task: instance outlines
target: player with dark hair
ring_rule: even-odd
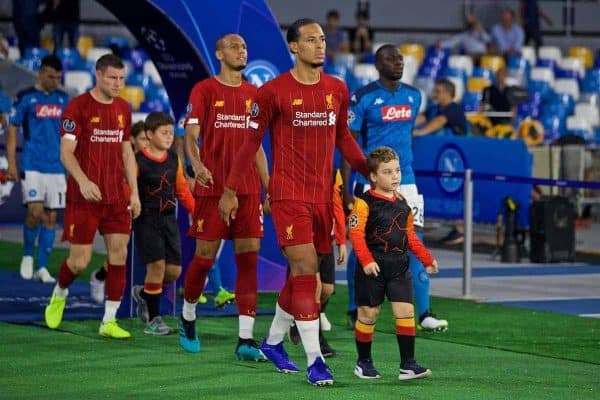
[[[6,144],[8,165],[6,177],[10,180],[22,179],[23,202],[28,209],[23,228],[23,256],[20,266],[20,274],[23,279],[33,279],[46,283],[55,283],[54,279],[47,270],[48,259],[54,245],[57,210],[65,207],[66,180],[63,166],[60,161],[60,119],[68,100],[68,95],[59,89],[61,78],[62,65],[60,59],[52,54],[43,58],[35,85],[19,92],[11,115]],[[22,126],[23,138],[23,150],[21,160],[21,177],[18,171],[16,159],[17,131]],[[38,240],[38,254],[35,274],[33,253],[36,239]]]
[[[387,44],[380,47],[375,54],[379,80],[371,83],[358,90],[352,95],[349,125],[354,134],[359,138],[365,154],[380,146],[389,146],[399,154],[403,177],[402,184],[398,187],[398,191],[411,207],[414,214],[414,224],[422,241],[422,229],[424,225],[424,197],[418,193],[415,177],[412,167],[413,156],[412,151],[412,142],[413,130],[421,102],[421,94],[418,89],[401,82],[404,64],[402,55],[396,45]],[[411,253],[410,262],[420,326],[426,330],[439,331],[447,329],[447,321],[438,319],[431,313],[429,293],[429,277],[420,261]],[[360,194],[368,190],[370,182],[359,176],[354,193]],[[350,169],[345,162],[342,167],[344,177],[345,187],[349,188]],[[352,253],[349,257],[350,273],[357,262]],[[352,204],[351,195],[346,191],[345,206]]]
[[[181,161],[171,146],[174,139],[174,121],[169,115],[161,112],[152,112],[146,117],[144,134],[148,140],[148,145],[140,149],[136,154],[138,173],[137,181],[141,204],[141,215],[134,222],[136,246],[142,261],[147,267],[144,284],[133,287],[132,294],[138,305],[137,310],[138,317],[146,324],[144,333],[155,335],[169,335],[173,330],[161,319],[159,307],[163,286],[175,281],[181,273],[181,249],[178,226],[175,215],[177,197],[190,214],[194,209],[194,202],[184,175]]]
[[[257,275],[258,253],[263,232],[263,206],[261,202],[261,182],[266,191],[269,179],[265,154],[261,146],[254,150],[251,164],[246,166],[243,182],[240,186],[240,208],[239,219],[232,224],[226,224],[219,218],[218,205],[228,171],[232,167],[246,136],[251,135],[248,123],[257,88],[242,79],[242,73],[247,61],[247,48],[244,39],[236,34],[226,34],[216,42],[216,56],[222,66],[218,74],[195,85],[191,92],[185,124],[185,149],[195,174],[194,196],[197,201],[192,223],[188,234],[197,238],[195,254],[186,272],[184,286],[184,302],[180,324],[180,344],[186,351],[197,352],[201,349],[196,330],[196,305],[204,287],[208,271],[212,268],[222,240],[233,239],[237,269],[235,288],[235,298],[239,312],[239,329],[236,356],[242,360],[266,361],[253,338],[257,299]]]
[[[316,385],[333,384],[333,377],[322,356],[319,345],[319,295],[317,273],[319,254],[331,254],[331,235],[333,219],[332,200],[333,153],[336,145],[355,168],[366,175],[365,159],[347,127],[348,93],[344,83],[322,72],[326,49],[324,33],[319,24],[310,19],[301,19],[294,22],[287,31],[287,43],[297,62],[291,70],[268,82],[259,89],[249,123],[251,130],[229,173],[219,205],[222,217],[227,224],[236,224],[238,217],[238,194],[243,188],[247,169],[251,165],[267,129],[270,129],[273,156],[272,175],[269,188],[271,207],[278,242],[289,262],[291,274],[280,293],[269,335],[262,343],[261,350],[280,372],[299,372],[298,368],[289,358],[283,347],[283,337],[295,319],[307,357],[307,376],[310,383]]]
[[[96,64],[96,84],[92,90],[73,99],[68,105],[63,115],[61,131],[61,159],[69,175],[67,183],[67,198],[62,239],[70,242],[69,257],[62,262],[57,283],[45,312],[45,320],[48,327],[55,330],[61,323],[69,286],[88,265],[93,251],[92,245],[96,229],[103,235],[108,257],[105,310],[99,330],[101,336],[119,339],[129,338],[131,334],[117,325],[116,316],[126,284],[126,268],[127,246],[131,229],[131,218],[140,214],[140,203],[138,195],[135,158],[129,139],[131,123],[131,110],[129,104],[118,96],[124,85],[125,67],[121,59],[109,53],[101,57]]]
[[[358,357],[354,372],[361,379],[375,379],[381,377],[373,365],[371,349],[376,320],[385,297],[390,301],[395,320],[396,334],[401,358],[399,380],[405,380],[428,377],[431,371],[417,364],[414,358],[415,336],[414,308],[412,302],[412,282],[407,251],[409,248],[426,267],[427,273],[437,273],[437,262],[428,252],[414,231],[412,210],[406,201],[397,191],[401,181],[400,161],[395,151],[388,147],[377,147],[370,153],[367,160],[370,173],[371,189],[357,197],[349,221],[351,242],[359,260],[356,270],[356,300],[358,307],[358,317],[355,327],[355,335]]]

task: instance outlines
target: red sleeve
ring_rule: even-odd
[[[417,235],[414,229],[413,221],[413,217],[412,213],[409,213],[407,224],[408,245],[410,249],[417,258],[425,267],[432,265],[434,258],[428,251]]]
[[[67,138],[78,140],[77,139],[82,130],[84,123],[83,119],[81,117],[81,107],[79,106],[81,97],[77,97],[69,102],[64,111],[62,115],[60,132],[61,136],[67,136]]]
[[[362,174],[363,176],[368,177],[368,172],[366,158],[350,131],[348,127],[348,114],[349,100],[347,88],[342,84],[340,87],[341,96],[340,113],[337,123],[336,145],[340,150],[343,156],[348,162],[352,168]]]
[[[176,178],[175,192],[177,197],[185,207],[189,214],[193,214],[195,206],[195,201],[191,193],[188,185],[183,173],[183,168],[180,160],[178,160],[178,167],[177,171]]]
[[[276,115],[275,102],[274,103],[275,94],[270,92],[264,85],[258,90],[256,98],[251,110],[251,118],[248,123],[249,129],[242,146],[239,150],[232,167],[226,180],[225,187],[237,191],[246,177],[251,164],[255,163],[256,154],[259,149],[267,129],[272,119]]]
[[[355,201],[353,209],[349,219],[349,236],[354,250],[360,263],[363,268],[370,263],[374,262],[374,258],[367,245],[365,237],[366,233],[365,232],[366,224],[369,213],[369,208],[367,204],[364,200],[357,198]]]
[[[203,93],[202,87],[200,83],[195,85],[190,93],[189,101],[187,107],[186,116],[184,122],[184,126],[187,126],[188,124],[199,125],[202,120],[203,120],[204,116],[203,112],[206,110],[205,103],[205,97]]]
[[[132,115],[131,108],[129,104],[126,100],[123,100],[123,108],[122,106],[123,111],[124,125],[123,137],[123,141],[130,141],[131,127]]]
[[[339,245],[346,243],[346,232],[345,215],[343,207],[343,203],[341,193],[341,182],[338,182],[337,178],[339,174],[339,169],[336,173],[336,180],[334,184],[333,197],[334,228],[334,232],[335,242]]]

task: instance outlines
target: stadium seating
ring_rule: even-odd
[[[356,64],[354,68],[353,73],[359,84],[361,86],[365,85],[369,83],[378,79],[378,72],[373,64],[363,63],[359,63],[361,64]]]
[[[402,79],[402,82],[409,84],[413,84],[417,74],[418,70],[418,63],[414,56],[410,55],[406,55],[403,57],[404,61],[404,67]]]
[[[600,125],[600,115],[597,106],[587,103],[577,103],[575,106],[575,115],[582,118],[586,120],[590,123],[591,127],[595,128]]]
[[[56,51],[56,55],[61,59],[64,70],[73,70],[82,69],[85,67],[85,63],[79,52],[76,48],[60,48]]]
[[[505,67],[505,61],[503,57],[494,55],[485,55],[481,57],[480,63],[481,67],[488,69],[495,73],[501,68]]]
[[[100,57],[106,54],[108,54],[112,53],[111,49],[110,48],[102,47],[94,47],[90,49],[89,49],[86,56],[86,60],[94,64],[95,64]]]
[[[490,79],[483,77],[470,77],[467,82],[467,90],[470,92],[483,92],[483,90],[487,87],[491,85],[491,83]]]
[[[93,76],[89,71],[83,70],[78,71],[68,71],[64,73],[64,85],[65,87],[74,89],[78,94],[84,93],[86,90],[90,89],[93,85]]]
[[[538,50],[538,58],[543,59],[548,59],[553,60],[558,63],[558,62],[562,57],[562,53],[559,47],[555,46],[541,46]]]
[[[532,66],[536,65],[536,60],[537,60],[535,48],[531,46],[523,46],[521,50],[521,57],[526,60],[527,60],[530,66]]]
[[[156,85],[162,85],[162,79],[155,65],[151,60],[146,60],[148,61],[144,62],[143,69],[143,74],[149,76],[152,80],[152,82]]]
[[[131,49],[128,48],[123,51],[122,58],[127,61],[131,62],[134,71],[139,72],[143,71],[144,63],[149,60],[148,54],[143,49],[139,48]]]
[[[554,73],[553,69],[545,67],[535,67],[531,69],[530,79],[532,80],[548,82],[551,87],[554,83]]]
[[[473,60],[470,56],[464,55],[451,55],[448,59],[448,67],[459,69],[465,71],[467,77],[473,74]]]
[[[131,104],[134,111],[139,111],[141,103],[145,100],[145,96],[143,88],[138,86],[125,86],[121,92],[121,96]]]
[[[88,51],[94,47],[94,41],[92,37],[84,35],[81,35],[78,40],[77,47],[78,50],[82,57],[82,58],[87,59],[87,57]]]
[[[569,57],[573,57],[578,58],[582,61],[584,68],[588,69],[593,67],[594,62],[594,58],[592,50],[590,48],[581,46],[574,46],[569,49],[568,53]]]
[[[456,77],[452,76],[454,77],[447,77],[447,79],[451,81],[454,85],[455,90],[454,101],[460,103],[463,97],[464,91],[465,91],[465,87],[464,80],[460,77]]]
[[[132,124],[137,122],[140,121],[145,121],[145,120],[148,115],[148,113],[144,112],[133,112],[131,122],[132,120]]]
[[[579,136],[586,140],[591,142],[595,140],[594,133],[592,127],[590,123],[586,118],[579,115],[575,115],[567,117],[566,125],[567,133],[575,136]]]
[[[413,56],[416,60],[418,65],[420,66],[424,60],[425,54],[424,48],[421,44],[413,43],[405,43],[400,46],[400,50],[401,54],[405,55],[409,55]]]
[[[563,93],[571,95],[575,101],[579,101],[580,94],[579,85],[577,80],[572,78],[561,78],[557,79],[556,78],[553,88],[557,93]]]
[[[476,92],[466,91],[462,98],[462,105],[465,112],[475,112],[479,110],[482,97],[482,92]]]
[[[584,64],[581,58],[575,57],[565,57],[559,61],[558,65],[562,70],[566,70],[573,71],[577,72],[579,78],[583,78],[585,73],[585,69]]]

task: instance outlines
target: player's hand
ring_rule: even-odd
[[[213,179],[212,174],[204,165],[200,165],[198,169],[194,171],[195,173],[195,181],[203,187],[208,187],[214,183]]]
[[[19,176],[18,167],[17,169],[16,165],[9,165],[6,172],[6,180],[11,181],[17,181],[19,180]]]
[[[432,265],[425,267],[426,272],[431,275],[432,274],[436,274],[439,272],[437,260],[434,259]]]
[[[191,193],[193,193],[194,189],[194,188],[196,181],[195,179],[189,176],[187,176],[186,179],[187,182]]]
[[[231,220],[235,219],[238,206],[238,199],[234,191],[226,187],[219,201],[219,212],[221,217],[228,227],[230,224],[230,218]]]
[[[269,196],[267,195],[263,203],[263,215],[270,215],[271,213],[271,208],[270,203]]]
[[[337,264],[340,265],[344,263],[346,259],[347,255],[347,249],[346,244],[342,244],[338,245],[338,253]]]
[[[346,216],[350,214],[352,212],[354,203],[354,196],[346,191],[345,189],[342,193],[344,210]]]
[[[363,269],[366,275],[372,275],[376,277],[377,277],[380,271],[380,268],[376,262],[372,262],[368,264],[363,268]]]
[[[137,218],[140,215],[141,211],[141,205],[138,194],[132,194],[130,197],[130,207],[132,214],[133,219]]]
[[[87,179],[78,185],[81,193],[85,200],[93,202],[98,202],[102,200],[101,192],[98,186],[93,182]]]

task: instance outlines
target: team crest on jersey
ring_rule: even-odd
[[[204,221],[204,219],[201,219],[196,221],[196,230],[198,233],[202,233],[204,231],[203,227]]]
[[[63,122],[62,126],[64,131],[68,132],[72,132],[74,131],[76,127],[76,123],[72,120],[70,119],[65,119]]]
[[[218,100],[216,101],[215,102],[214,107],[224,107],[224,100]]]
[[[246,99],[245,102],[245,112],[246,114],[250,114],[252,109],[252,100],[250,99]]]
[[[329,111],[330,110],[334,109],[333,100],[333,94],[330,93],[325,96],[326,103],[326,107]]]
[[[293,240],[293,223],[292,225],[286,226],[286,240]]]
[[[117,116],[118,126],[120,128],[124,128],[124,118],[122,114],[118,114]]]
[[[358,217],[356,214],[352,214],[349,219],[349,225],[350,229],[356,228],[358,225]]]
[[[258,104],[255,101],[252,105],[251,114],[252,117],[256,117],[258,116],[260,111],[259,108]]]
[[[299,98],[300,99],[293,99],[292,104],[292,106],[298,106],[303,104],[303,99]]]

